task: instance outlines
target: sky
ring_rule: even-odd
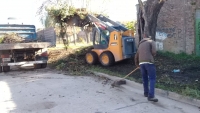
[[[22,21],[24,22],[22,23],[34,23],[35,19],[34,17],[35,15],[36,6],[34,4],[34,0],[6,0],[2,2],[1,1],[0,8],[0,14],[1,16],[0,21],[1,25],[2,23],[6,23],[8,22],[7,19],[9,17],[14,17]]]
[[[1,14],[0,20],[0,24],[6,24],[8,23],[8,19],[9,17],[13,17],[17,19],[17,23],[29,24],[33,24],[37,27],[35,28],[39,28],[43,27],[40,21],[39,16],[36,15],[36,13],[38,9],[41,5],[43,0],[4,0],[0,5],[0,16]],[[97,2],[102,0],[91,0],[91,4],[94,4],[91,10],[97,9],[103,9],[107,10],[105,11],[109,16],[109,17],[115,21],[128,21],[135,20],[136,18],[136,8],[137,0],[105,0],[110,2],[103,2],[99,3]],[[76,7],[82,7],[83,0],[77,0]],[[10,23],[12,22],[10,21],[9,21]]]

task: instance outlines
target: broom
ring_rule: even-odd
[[[125,77],[126,78],[138,69],[141,67],[138,67],[136,68],[124,77],[120,80],[118,80],[114,81],[111,85],[113,87],[117,87],[123,84],[127,84],[126,83]]]

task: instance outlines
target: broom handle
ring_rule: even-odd
[[[124,77],[122,78],[124,79],[134,72],[141,67],[138,67],[132,71]]]

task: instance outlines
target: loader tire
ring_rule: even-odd
[[[2,66],[2,72],[9,72],[10,70],[10,66]]]
[[[86,52],[85,59],[88,64],[89,64],[93,65],[98,63],[98,56],[96,52],[92,51],[91,51],[87,53]]]
[[[114,57],[112,53],[108,51],[104,51],[106,52],[101,53],[100,57],[100,61],[103,66],[112,66],[113,65],[115,61]]]

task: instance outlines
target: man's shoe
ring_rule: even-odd
[[[148,96],[148,101],[158,102],[158,99],[154,97],[155,98],[149,98]]]
[[[144,93],[144,97],[148,97],[148,93]]]

